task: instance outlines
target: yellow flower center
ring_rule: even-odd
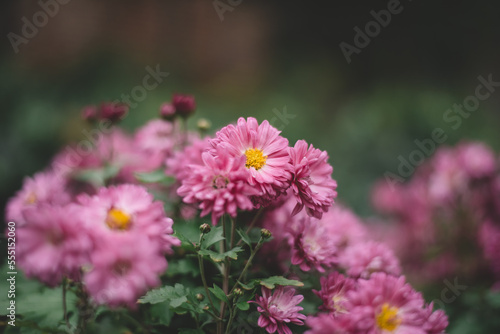
[[[392,332],[400,325],[402,321],[398,315],[398,307],[392,307],[387,303],[383,303],[381,311],[376,317],[376,321],[379,328],[385,330]]]
[[[30,192],[28,196],[26,197],[25,202],[25,203],[29,205],[33,204],[37,201],[37,197],[35,193],[34,192]]]
[[[262,150],[258,149],[247,149],[245,152],[246,158],[246,162],[245,166],[248,168],[253,167],[257,170],[261,169],[265,164],[268,156],[264,156]]]
[[[118,209],[113,208],[108,211],[107,219],[106,217],[106,223],[109,228],[115,230],[127,230],[130,228],[131,222],[131,218],[129,215],[122,211]]]

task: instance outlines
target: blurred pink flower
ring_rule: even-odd
[[[160,119],[156,119],[150,121],[145,125],[137,130],[135,134],[134,141],[135,146],[140,150],[144,152],[148,155],[148,159],[151,159],[155,161],[154,168],[158,168],[164,164],[166,158],[172,154],[175,146],[178,141],[176,130],[174,124]]]
[[[457,153],[459,162],[469,176],[474,178],[478,178],[490,175],[496,171],[497,165],[495,154],[488,146],[480,142],[466,142],[461,144],[455,149]]]
[[[182,197],[185,203],[200,203],[199,208],[202,209],[201,217],[211,213],[212,220],[212,224],[216,225],[221,216],[227,213],[232,217],[236,217],[238,209],[245,210],[252,210],[254,206],[249,197],[259,194],[258,190],[248,184],[247,179],[247,172],[243,166],[244,160],[243,156],[234,158],[225,153],[222,148],[217,148],[217,158],[206,152],[202,154],[202,159],[205,165],[194,165],[186,166],[190,171],[190,175],[182,180],[182,185],[177,191],[178,195]]]
[[[178,115],[185,118],[191,115],[195,111],[196,107],[195,99],[194,96],[190,95],[174,94],[172,97],[172,104],[174,107],[177,115]]]
[[[185,167],[191,165],[203,165],[202,153],[209,149],[209,137],[206,137],[202,139],[197,138],[193,138],[191,144],[187,146],[182,150],[174,152],[172,156],[167,158],[165,163],[166,165],[166,174],[170,175],[175,177],[180,184],[183,180],[191,174],[190,169]]]
[[[401,268],[398,260],[393,252],[389,247],[382,243],[371,241],[357,243],[347,248],[339,257],[340,266],[344,268],[349,276],[355,278],[369,278],[372,273],[379,272],[384,272],[391,275],[399,276],[401,273]]]
[[[337,194],[335,190],[337,186],[336,181],[332,179],[331,175],[333,171],[332,166],[327,162],[328,158],[327,152],[316,149],[311,144],[308,149],[307,143],[303,140],[298,140],[293,148],[289,148],[290,159],[292,166],[292,180],[291,187],[296,198],[297,202],[292,214],[295,215],[305,207],[308,215],[320,219],[324,212],[328,211],[333,203]]]
[[[497,286],[500,281],[500,256],[499,258],[500,250],[500,226],[490,221],[485,221],[481,226],[479,232],[479,241],[482,248],[484,256],[490,264],[491,268],[495,275],[497,280]]]
[[[312,290],[318,297],[322,299],[323,305],[319,309],[330,312],[334,316],[336,316],[347,312],[345,304],[346,300],[346,293],[355,288],[355,281],[337,272],[333,272],[326,277],[320,277],[321,291]]]
[[[269,202],[285,192],[289,185],[291,178],[291,166],[289,162],[288,145],[288,140],[280,136],[280,131],[271,126],[267,120],[262,122],[260,126],[255,118],[250,117],[246,120],[243,118],[239,118],[236,126],[231,124],[223,128],[216,133],[216,138],[210,141],[212,148],[211,153],[216,155],[215,147],[220,147],[224,150],[232,157],[236,158],[245,157],[242,161],[247,170],[249,184],[255,187],[260,191],[260,195],[252,197],[254,201],[262,205],[267,205]]]
[[[126,306],[133,309],[137,308],[137,299],[149,289],[158,286],[161,282],[158,276],[163,273],[167,267],[167,262],[163,256],[159,254],[156,247],[152,247],[149,239],[141,235],[123,234],[110,239],[105,243],[100,243],[91,255],[92,269],[84,275],[83,281],[87,290],[96,304],[103,304],[111,307]]]
[[[78,201],[84,208],[82,211],[82,218],[88,224],[92,226],[93,234],[99,244],[105,243],[119,235],[126,234],[138,236],[140,235],[147,236],[150,241],[150,246],[164,252],[170,252],[172,246],[178,246],[181,242],[171,235],[173,231],[172,227],[173,221],[165,216],[163,203],[158,201],[153,201],[153,196],[147,192],[145,188],[136,185],[124,184],[105,188],[101,188],[96,195],[91,196],[83,194],[78,197]]]
[[[262,286],[262,296],[257,296],[255,301],[250,302],[257,304],[257,309],[261,314],[258,320],[258,327],[265,328],[268,333],[275,333],[276,331],[280,334],[292,334],[292,332],[286,324],[290,323],[298,325],[303,325],[303,320],[305,320],[306,316],[298,312],[304,309],[297,305],[305,298],[301,295],[295,295],[295,289],[279,286],[273,291]]]
[[[448,325],[448,318],[446,314],[443,310],[437,310],[433,311],[434,306],[432,302],[424,307],[422,314],[424,323],[423,328],[427,334],[444,334],[445,330]]]
[[[26,224],[19,226],[16,232],[17,242],[16,246],[17,263],[29,277],[35,277],[49,286],[55,286],[61,283],[63,276],[67,276],[73,279],[78,279],[81,267],[89,262],[89,255],[93,247],[93,242],[89,234],[89,228],[81,218],[81,210],[76,204],[70,204],[66,206],[52,206],[48,204],[41,204],[37,207],[27,208],[23,212]]]
[[[26,177],[24,180],[22,189],[17,192],[16,195],[9,200],[6,207],[6,220],[15,222],[17,226],[21,226],[25,224],[25,219],[22,213],[25,208],[35,207],[40,204],[63,205],[69,203],[71,200],[71,196],[66,190],[66,179],[60,176],[51,170],[42,172],[36,173],[32,178]]]
[[[306,325],[311,328],[304,333],[307,334],[348,334],[349,325],[348,321],[344,318],[334,318],[332,315],[324,313],[319,313],[316,317],[308,316],[306,321]]]

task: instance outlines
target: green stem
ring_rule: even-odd
[[[230,316],[226,329],[225,334],[229,334],[231,331],[231,326],[236,313],[235,311],[235,307],[233,304],[233,306],[230,310]]]
[[[230,296],[237,287],[243,278],[251,264],[252,261],[254,257],[260,248],[262,247],[264,239],[261,237],[258,242],[254,250],[252,250],[251,254],[243,270],[238,278],[238,279],[233,287],[230,292],[229,294]]]
[[[224,260],[223,267],[223,285],[222,290],[227,297],[229,286],[230,263],[228,260]],[[226,226],[224,216],[222,216],[223,236],[225,240],[221,240],[221,253],[224,253],[226,250],[226,243],[228,239],[227,236]],[[220,310],[220,318],[223,320],[225,316],[226,307],[226,303],[223,301],[221,301]],[[221,323],[220,334],[224,333],[224,325],[225,324]]]
[[[198,254],[198,258],[200,273],[202,280],[205,292],[208,298],[210,304],[213,309],[216,310],[216,308],[214,304],[208,289],[207,281],[206,280],[204,267],[203,256],[202,256]],[[199,241],[199,242],[200,247],[205,233],[201,233]],[[219,316],[215,316],[216,319]]]

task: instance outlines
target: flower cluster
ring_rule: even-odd
[[[422,282],[439,280],[444,277],[459,274],[466,277],[482,276],[487,265],[485,261],[489,261],[495,274],[500,280],[500,267],[494,255],[495,249],[500,249],[500,213],[499,209],[500,180],[498,161],[491,149],[480,142],[464,142],[453,148],[439,148],[431,159],[416,170],[415,174],[409,182],[401,184],[393,179],[379,182],[374,189],[372,197],[375,208],[392,218],[398,225],[390,226],[390,230],[378,231],[382,238],[396,250],[402,260],[406,273]],[[478,257],[481,248],[484,252],[484,258]],[[462,247],[468,247],[466,252]],[[477,249],[475,252],[471,245]]]

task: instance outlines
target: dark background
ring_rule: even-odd
[[[16,52],[7,37],[12,33],[22,36],[23,16],[29,21],[43,8],[37,1],[3,1],[0,13],[1,48],[0,63],[0,155],[0,208],[22,186],[22,178],[44,168],[55,153],[69,142],[81,140],[86,126],[79,118],[81,106],[117,99],[142,83],[148,65],[171,74],[129,113],[123,124],[131,131],[157,115],[159,105],[175,92],[195,94],[199,110],[189,125],[194,128],[197,117],[209,118],[216,129],[243,116],[255,116],[260,120],[276,118],[276,110],[294,115],[287,125],[277,119],[275,124],[292,143],[302,138],[329,153],[339,187],[339,200],[346,202],[362,215],[370,215],[369,191],[374,181],[383,176],[385,171],[397,172],[399,155],[407,158],[416,147],[413,140],[429,138],[435,128],[441,127],[448,136],[445,146],[466,139],[483,140],[496,149],[500,149],[499,116],[500,91],[493,93],[456,131],[443,121],[444,112],[474,93],[480,75],[500,81],[500,26],[498,1],[401,1],[402,9],[359,54],[352,54],[352,62],[348,64],[339,47],[340,42],[353,43],[356,25],[362,29],[373,18],[369,11],[386,9],[389,1],[357,1],[343,4],[331,1],[243,1],[220,18],[212,1],[93,1],[71,0],[66,4],[60,4],[56,14]]]

